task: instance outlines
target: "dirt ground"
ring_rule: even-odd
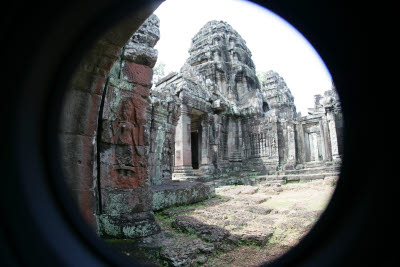
[[[265,185],[261,184],[252,186],[247,185],[227,186],[216,189],[217,197],[192,205],[172,208],[156,213],[156,217],[163,231],[163,236],[158,240],[148,241],[161,244],[159,250],[147,258],[155,259],[156,265],[165,266],[256,266],[269,262],[283,254],[297,243],[311,228],[325,208],[334,189],[334,183],[330,180],[317,180],[304,183],[294,183],[283,185]]]

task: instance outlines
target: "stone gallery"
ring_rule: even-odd
[[[102,37],[83,60],[74,77],[67,93],[60,133],[67,184],[85,219],[102,236],[122,238],[133,238],[149,236],[161,232],[153,212],[172,206],[197,202],[215,196],[215,187],[227,184],[257,183],[261,181],[275,183],[319,179],[338,174],[343,151],[342,142],[342,115],[339,100],[334,87],[322,95],[315,95],[315,104],[307,116],[301,116],[296,110],[293,97],[283,78],[276,72],[268,71],[261,82],[257,76],[251,53],[242,37],[227,23],[222,21],[210,21],[193,37],[188,58],[178,73],[171,73],[152,85],[152,71],[157,59],[157,51],[153,48],[159,39],[159,21],[157,17],[143,11],[143,19],[148,18],[139,28],[137,20],[128,20]]]

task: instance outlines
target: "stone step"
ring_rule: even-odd
[[[157,186],[153,186],[151,187],[153,198],[153,211],[158,211],[170,207],[175,206],[192,204],[215,196],[215,187],[213,183],[205,183],[190,181],[174,181],[174,182]]]
[[[323,179],[326,177],[335,176],[339,176],[340,172],[336,171],[337,172],[333,171],[329,172],[326,172],[314,174],[292,174],[274,175],[258,176],[254,177],[258,180],[264,180],[269,182],[272,181],[278,181],[282,180],[287,181],[295,181],[308,180]]]
[[[287,170],[283,171],[283,174],[286,175],[308,174],[315,174],[331,172],[336,172],[340,171],[340,166],[323,166],[325,167],[306,168],[305,169]]]
[[[307,167],[313,167],[324,166],[325,164],[325,162],[321,161],[316,161],[314,162],[306,162],[304,165]]]
[[[261,183],[261,184],[269,186],[267,185],[282,185],[286,183],[286,181],[282,179],[283,180],[272,180]]]
[[[310,174],[298,174],[284,175],[280,175],[272,176],[271,179],[283,179],[287,181],[305,181],[310,180],[323,179],[326,177],[335,176],[339,176],[340,174],[340,172],[327,172],[329,173]]]

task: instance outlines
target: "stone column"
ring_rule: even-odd
[[[201,127],[202,125],[202,133],[201,138],[202,136],[201,145],[201,164],[200,169],[205,173],[209,172],[210,170],[210,163],[211,163],[210,158],[210,154],[209,133],[209,118],[207,114],[204,114],[202,118]]]
[[[325,147],[326,159],[327,161],[331,161],[332,159],[331,139],[330,138],[329,127],[328,122],[325,117],[323,121],[324,131],[324,137]]]
[[[238,127],[238,139],[237,137],[238,142],[237,146],[238,150],[239,153],[241,158],[244,158],[243,149],[244,151],[243,141],[243,137],[242,126],[241,119],[239,119],[237,123]]]
[[[230,117],[226,119],[230,120],[228,122],[228,129],[226,129],[228,132],[228,139],[227,143],[228,147],[228,152],[229,158],[230,158],[236,149],[235,143],[235,139],[236,127],[235,122],[232,120],[234,119]]]
[[[220,117],[218,114],[214,114],[213,116],[212,114],[212,119],[209,121],[212,121],[210,125],[211,129],[210,130],[210,141],[211,157],[210,155],[212,165],[214,169],[214,170],[218,168],[218,156],[220,152],[219,150],[220,140]]]
[[[318,147],[317,133],[313,132],[309,134],[310,140],[310,153],[311,161],[317,161],[319,160],[318,157],[319,154]]]
[[[328,124],[330,137],[332,156],[332,160],[335,161],[340,161],[340,159],[338,147],[338,142],[336,130],[336,126],[334,113],[332,109],[333,108],[326,108],[326,113]]]
[[[175,165],[174,170],[173,179],[184,179],[185,176],[190,176],[193,170],[192,163],[191,138],[191,119],[190,117],[192,108],[188,106],[183,104],[181,106],[181,115],[179,119],[176,127],[175,142]]]
[[[153,197],[150,186],[149,169],[148,171],[150,129],[149,131],[151,110],[149,98],[153,73],[152,69],[157,59],[149,56],[157,53],[153,48],[159,37],[153,34],[158,31],[159,21],[156,16],[151,16],[127,43],[119,60],[114,65],[108,76],[108,84],[105,89],[104,104],[101,112],[98,141],[98,167],[100,172],[99,181],[101,197],[101,212],[97,217],[100,234],[108,237],[119,238],[139,238],[156,234],[161,231],[153,212]],[[142,36],[147,36],[146,41],[138,43],[138,39],[142,40]]]
[[[229,161],[232,169],[236,171],[240,169],[241,165],[241,154],[239,150],[239,130],[238,119],[236,118],[230,118],[229,120],[228,135],[228,143]]]
[[[287,130],[288,150],[288,155],[287,162],[285,168],[288,169],[293,169],[295,165],[296,155],[295,136],[295,131],[293,122],[288,122],[287,125]]]
[[[307,147],[305,139],[305,135],[304,128],[302,123],[299,123],[298,126],[298,134],[300,142],[300,144],[299,148],[301,149],[299,157],[301,163],[305,163],[307,158],[306,154],[307,152]]]
[[[329,140],[328,126],[326,121],[327,120],[323,118],[320,122],[321,136],[322,142],[321,147],[322,145],[322,159],[325,161],[330,160],[329,154],[330,155],[328,147],[328,138]]]

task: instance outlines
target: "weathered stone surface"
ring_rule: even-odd
[[[217,226],[205,224],[192,217],[188,216],[177,216],[172,222],[172,227],[182,230],[182,231],[198,235],[200,237],[204,240],[208,242],[216,243],[220,243],[227,239],[230,235],[229,231],[228,231],[223,228]]]
[[[92,94],[78,90],[71,90],[67,92],[64,106],[64,110],[62,114],[61,122],[61,131],[67,133],[85,135],[90,136],[94,136],[97,129],[97,120],[101,102],[101,97],[96,94]]]
[[[187,182],[176,182],[174,183],[166,184],[159,186],[152,186],[153,198],[153,210],[155,211],[159,210],[173,206],[185,205],[195,203],[215,196],[215,191],[213,183]]]
[[[147,169],[149,154],[149,126],[151,111],[150,102],[148,98],[152,77],[152,67],[156,58],[146,58],[146,53],[157,54],[153,48],[159,37],[158,20],[155,15],[151,15],[146,21],[130,39],[123,49],[123,53],[113,67],[109,75],[109,83],[105,89],[106,91],[101,118],[101,126],[99,150],[101,205],[101,213],[99,221],[103,233],[109,236],[130,238],[147,236],[158,232],[159,228],[152,213],[152,200],[149,173]]]
[[[137,187],[139,188],[121,189],[116,190],[105,188],[102,189],[102,209],[103,213],[117,216],[119,214],[132,214],[137,212],[150,211],[152,210],[152,197],[151,192],[149,188]]]
[[[205,257],[203,257],[196,259],[197,254],[211,254],[215,250],[214,245],[203,242],[199,240],[194,240],[187,242],[187,241],[180,244],[175,244],[171,246],[166,247],[165,249],[161,251],[161,257],[171,264],[171,266],[191,266],[195,262],[199,264],[203,263],[208,259]]]
[[[70,188],[73,196],[85,220],[97,231],[98,227],[95,215],[100,211],[98,180],[97,165],[97,135],[99,132],[98,120],[103,98],[103,92],[106,86],[107,76],[110,72],[112,66],[120,57],[122,48],[132,36],[135,32],[157,6],[156,0],[152,6],[135,13],[135,16],[125,19],[121,24],[105,33],[93,46],[88,52],[80,63],[71,81],[65,98],[59,131],[60,135],[61,147],[64,154],[62,157],[64,162],[63,166],[66,176],[66,183]]]
[[[257,77],[251,53],[242,37],[228,24],[222,21],[209,21],[193,38],[189,51],[190,55],[179,72],[160,80],[151,92],[180,97],[181,102],[179,119],[175,129],[175,148],[173,178],[181,180],[203,175],[252,169],[262,174],[276,174],[281,171],[292,171],[302,164],[315,164],[315,167],[340,163],[342,117],[337,95],[332,90],[326,92],[324,97],[316,95],[316,106],[307,117],[301,117],[296,111],[293,97],[283,78],[276,72],[268,71],[260,82]]]
[[[149,236],[160,232],[160,228],[155,219],[153,212],[139,212],[141,213],[127,214],[122,215],[120,214],[112,215],[114,214],[102,214],[98,216],[99,229],[100,235],[104,237],[131,238],[136,238]]]
[[[175,150],[175,140],[176,128],[180,114],[180,101],[177,97],[153,91],[150,98],[152,103],[151,119],[150,126],[150,141],[149,170],[149,174],[152,185],[160,185],[171,180],[173,171]]]

